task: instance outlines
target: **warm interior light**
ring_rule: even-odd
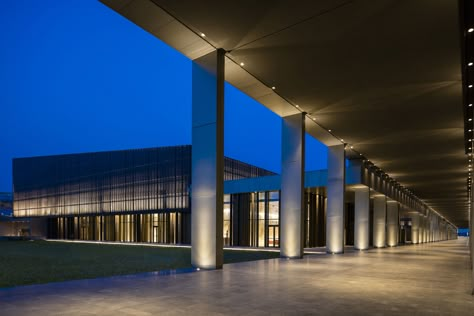
[[[295,105],[296,108],[299,108],[299,105]]]
[[[473,66],[473,62],[469,62],[468,65],[469,66]]]
[[[245,65],[242,61],[240,64],[240,66],[244,66]]]
[[[472,88],[473,86],[474,85],[469,85],[468,88]]]
[[[472,103],[467,106],[472,107]]]
[[[469,118],[468,121],[472,121],[472,118]]]
[[[277,88],[274,86],[272,86],[272,90],[275,90]]]
[[[474,28],[469,28],[468,31],[470,33],[474,31]]]
[[[331,132],[333,130],[329,129],[328,132]]]
[[[200,37],[204,37],[207,36],[203,33],[199,34],[202,36]]]

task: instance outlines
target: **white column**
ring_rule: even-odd
[[[221,269],[223,264],[223,166],[224,154],[224,50],[219,49],[193,61],[192,67],[192,167],[191,218],[191,260],[194,267],[209,269]]]
[[[328,172],[327,195],[327,208],[326,231],[326,251],[329,253],[344,253],[344,226],[345,180],[345,155],[344,144],[328,147]]]
[[[282,118],[282,152],[281,156],[282,162],[281,185],[281,190],[280,245],[280,256],[288,258],[301,258],[303,255],[304,239],[303,241],[304,193],[304,175],[305,141],[305,114],[301,113]]]
[[[418,244],[419,242],[419,215],[417,212],[413,212],[409,215],[411,216],[411,221],[412,225],[411,227],[412,243],[414,244]]]
[[[470,246],[471,266],[471,271],[472,269],[471,276],[471,281],[472,293],[470,294],[474,295],[474,242],[473,238],[474,220],[474,194],[471,189],[471,201],[470,210],[469,231]]]
[[[369,248],[369,221],[370,211],[369,207],[370,203],[370,191],[369,187],[363,187],[355,189],[355,203],[354,226],[354,245],[355,249],[361,250],[365,250]]]
[[[399,205],[397,201],[388,201],[387,204],[387,244],[389,247],[393,247],[398,245],[399,220]]]
[[[374,197],[373,232],[373,244],[375,248],[380,248],[386,246],[386,196],[382,195],[378,195]]]

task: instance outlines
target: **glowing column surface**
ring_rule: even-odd
[[[303,240],[304,184],[304,168],[305,146],[305,113],[297,114],[283,117],[282,122],[282,148],[281,157],[282,161],[281,184],[281,206],[280,231],[281,235],[280,246],[280,256],[288,258],[301,258],[303,255]]]
[[[223,264],[223,180],[224,116],[224,50],[219,49],[193,61],[192,68],[192,184],[191,201],[192,205],[191,236],[191,262],[194,267],[209,269],[221,269]]]
[[[328,148],[328,171],[327,194],[326,246],[326,252],[335,254],[344,252],[344,214],[345,192],[345,144],[330,146]]]
[[[423,229],[424,231],[423,224],[423,214],[419,213],[421,214],[418,214],[419,221],[418,232],[418,243],[423,243]]]
[[[428,242],[428,234],[429,230],[427,224],[428,222],[427,217],[425,214],[423,217],[423,225],[424,223],[423,228],[424,226],[423,235],[423,242],[426,243]]]
[[[387,204],[387,244],[389,247],[393,247],[398,245],[399,220],[399,205],[397,201],[388,201]]]
[[[419,214],[414,212],[410,214],[411,216],[412,227],[411,225],[412,242],[414,244],[418,244],[419,242]]]
[[[474,194],[471,190],[471,202],[470,209],[469,214],[470,212],[469,225],[469,235],[471,263],[472,275],[471,282],[472,289],[472,293],[470,294],[474,295],[474,241],[472,235],[473,237],[474,225],[474,209],[473,211],[474,203]]]
[[[378,195],[374,197],[374,202],[373,225],[373,244],[375,248],[381,248],[386,246],[386,204],[387,206],[386,200],[386,196],[382,195]]]
[[[364,187],[355,189],[355,203],[354,226],[354,248],[360,250],[365,250],[369,248],[369,222],[370,211],[369,207],[370,203],[370,191],[369,187]]]

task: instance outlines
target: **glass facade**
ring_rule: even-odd
[[[133,242],[190,243],[191,146],[166,147],[105,152],[13,159],[14,194],[14,215],[20,217],[48,217],[48,238],[95,240]],[[226,180],[272,175],[275,173],[225,157],[224,176]],[[228,241],[232,229],[228,226]],[[229,210],[226,216],[230,224]]]
[[[14,215],[21,217],[48,217],[48,238],[108,241],[190,244],[191,232],[190,194],[191,186],[191,146],[169,147],[15,159],[13,163],[14,181]],[[224,195],[223,224],[224,246],[280,247],[280,191],[265,191]],[[312,189],[305,192],[304,227],[304,247],[319,247],[325,245],[325,233],[326,201],[324,189]],[[225,157],[224,176],[227,180],[274,175],[274,173]],[[349,230],[353,222],[353,205],[346,205],[346,243],[353,241],[353,231]]]

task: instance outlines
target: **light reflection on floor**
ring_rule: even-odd
[[[131,276],[65,282],[5,289],[0,289],[0,315],[142,315],[173,314],[197,315],[218,314],[250,315],[287,314],[355,315],[398,315],[405,313],[419,315],[471,315],[474,308],[474,299],[470,294],[471,281],[467,243],[466,238],[455,241],[381,249],[359,252],[354,251],[341,255],[307,255],[302,259],[292,260],[274,259],[225,265],[223,270],[167,275],[142,274]]]

